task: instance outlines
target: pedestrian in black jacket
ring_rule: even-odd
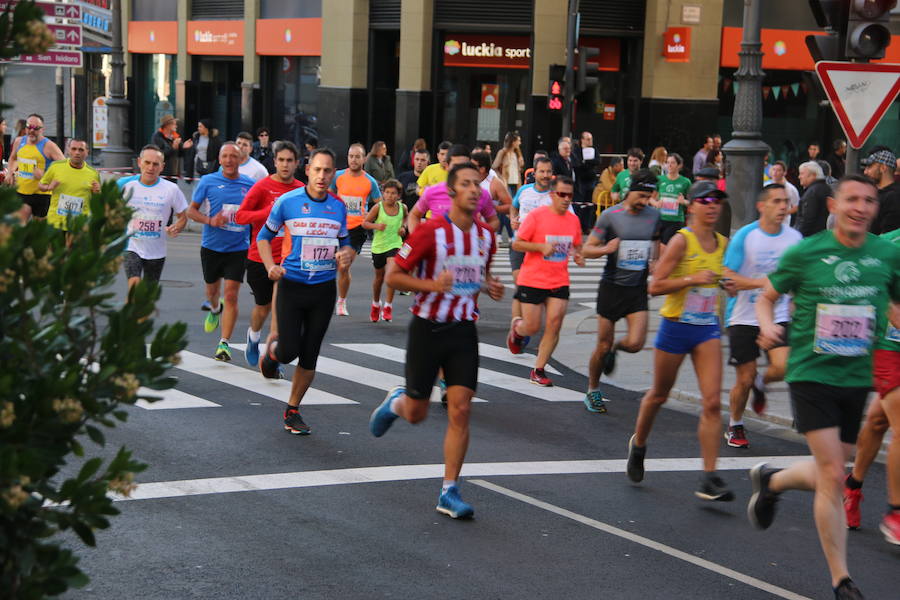
[[[875,181],[878,188],[879,208],[878,214],[870,226],[870,231],[875,234],[880,235],[900,228],[900,185],[894,181],[894,171],[896,167],[896,156],[889,148],[882,146],[874,148],[868,157],[860,162],[865,166],[864,173]]]
[[[804,237],[808,237],[826,229],[827,218],[829,214],[827,200],[832,194],[831,188],[826,181],[824,172],[818,163],[811,161],[799,165],[799,179],[801,184],[805,189],[800,201],[799,216],[797,224],[797,228]]]
[[[274,156],[272,149],[272,144],[270,136],[270,130],[266,127],[260,127],[257,131],[257,141],[253,142],[253,147],[250,156],[262,164],[270,174],[275,173]]]
[[[222,143],[218,130],[214,127],[211,119],[205,118],[198,122],[197,130],[192,136],[192,148],[185,155],[185,171],[188,177],[194,177],[198,178],[206,174],[217,171],[219,167],[218,156]]]
[[[161,176],[173,178],[180,176],[179,158],[183,155],[184,151],[190,149],[193,145],[191,140],[183,141],[177,130],[177,123],[175,117],[169,114],[162,117],[160,121],[160,128],[152,135],[150,143],[157,146],[163,152],[165,164]]]

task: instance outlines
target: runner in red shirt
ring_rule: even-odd
[[[436,510],[453,518],[469,518],[475,512],[459,495],[458,480],[468,445],[470,404],[475,393],[478,371],[478,339],[475,323],[478,317],[477,294],[484,290],[495,300],[501,299],[504,291],[502,283],[490,274],[490,263],[496,248],[493,231],[475,218],[480,195],[480,175],[474,163],[465,163],[450,168],[447,183],[453,202],[448,214],[427,221],[415,230],[389,265],[386,281],[394,289],[416,291],[407,346],[406,385],[393,388],[370,417],[370,430],[375,437],[382,437],[399,415],[411,423],[418,423],[427,416],[430,398],[438,372],[442,369],[447,384],[448,408],[448,425],[444,442],[445,471],[443,485]]]
[[[511,247],[516,251],[526,253],[518,275],[516,298],[521,303],[522,317],[513,317],[506,344],[513,354],[521,354],[525,339],[540,332],[542,315],[546,306],[545,325],[535,364],[530,375],[530,382],[547,387],[553,384],[543,371],[559,340],[559,333],[568,305],[570,280],[568,266],[570,256],[579,267],[585,264],[581,254],[582,238],[580,220],[568,210],[573,200],[574,182],[570,177],[560,175],[552,182],[550,192],[551,204],[534,209],[526,216]]]
[[[258,347],[265,319],[270,314],[274,295],[275,283],[269,277],[257,248],[257,235],[264,225],[277,198],[305,184],[292,177],[298,164],[298,150],[292,142],[280,141],[273,144],[276,172],[269,176],[259,180],[247,193],[234,217],[236,224],[251,225],[251,242],[248,250],[246,276],[254,297],[255,305],[251,314],[245,350],[245,358],[250,366],[258,367],[260,355]],[[273,258],[277,265],[281,263],[283,234],[283,229],[271,243]],[[277,324],[273,314],[270,331],[277,332]]]

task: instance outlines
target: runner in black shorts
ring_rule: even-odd
[[[647,278],[658,254],[660,221],[660,211],[649,205],[657,190],[657,177],[645,168],[634,173],[624,201],[603,211],[583,249],[586,258],[608,257],[603,276],[599,284],[596,308],[598,316],[598,339],[589,364],[588,390],[583,402],[589,412],[606,413],[606,405],[599,387],[601,373],[609,375],[615,368],[616,351],[620,349],[629,353],[639,352],[645,345],[648,322],[648,301]],[[616,322],[624,318],[627,323],[627,335],[618,341],[614,340]]]

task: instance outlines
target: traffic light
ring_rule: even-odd
[[[828,35],[809,35],[804,39],[814,62],[826,61],[838,61],[845,60],[844,54],[846,30],[850,0],[809,0],[811,10],[819,26],[828,30]]]
[[[549,72],[548,111],[562,111],[565,99],[565,65],[550,65]]]
[[[599,55],[599,49],[590,47],[578,47],[578,63],[576,79],[576,93],[582,93],[589,87],[597,84],[599,80],[597,76],[599,69],[598,63],[593,62],[589,62],[589,59]]]
[[[890,11],[897,6],[897,0],[850,0],[845,42],[845,55],[850,58],[879,59],[885,57],[885,50],[891,41],[891,34],[888,26],[890,19]]]

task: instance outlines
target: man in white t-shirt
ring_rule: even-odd
[[[258,161],[250,156],[253,148],[253,137],[250,133],[242,131],[237,134],[235,141],[241,153],[241,162],[237,172],[250,178],[254,181],[258,181],[269,176],[268,170]]]
[[[158,147],[149,144],[143,148],[139,156],[140,177],[121,178],[118,182],[129,207],[135,210],[128,227],[129,239],[124,256],[124,268],[130,289],[142,279],[159,282],[164,264],[167,248],[165,236],[176,237],[187,224],[187,201],[176,183],[159,178],[164,166],[164,155]],[[171,225],[166,225],[173,214],[175,218]]]
[[[785,223],[789,210],[789,199],[784,185],[773,182],[763,189],[756,202],[760,218],[737,231],[728,245],[724,260],[724,280],[731,279],[736,285],[737,295],[728,300],[726,315],[730,345],[729,364],[736,368],[736,381],[730,393],[730,422],[725,437],[729,447],[749,448],[742,420],[749,394],[753,392],[753,407],[756,413],[764,412],[766,400],[766,384],[783,380],[788,356],[787,335],[783,344],[768,350],[769,365],[764,373],[757,372],[757,361],[760,351],[757,341],[760,331],[755,309],[756,300],[766,283],[768,274],[774,271],[785,251],[802,240],[802,235]],[[775,306],[775,321],[786,330],[790,320],[790,297],[782,294]]]
[[[771,181],[766,183],[765,185],[772,183],[783,185],[787,194],[789,201],[789,206],[790,224],[793,226],[800,203],[800,194],[797,188],[786,179],[786,164],[779,160],[772,164],[769,171]]]

